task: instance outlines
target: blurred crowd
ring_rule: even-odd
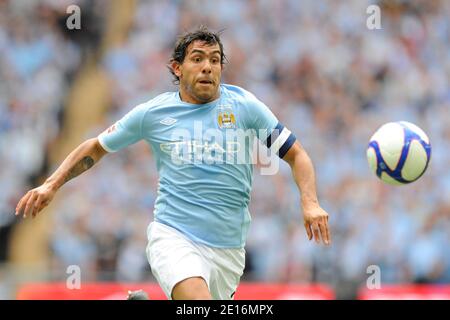
[[[300,1],[296,0],[262,1],[221,0],[217,1],[138,1],[133,24],[126,41],[106,52],[99,63],[108,76],[112,103],[105,121],[86,133],[86,138],[96,136],[135,106],[163,92],[176,90],[166,66],[177,35],[204,23],[214,30],[224,29],[222,37],[227,58],[222,82],[242,86],[266,103],[284,124],[294,132],[313,160],[316,170],[319,199],[330,215],[333,245],[325,248],[308,241],[303,225],[299,194],[288,165],[283,163],[277,176],[265,176],[255,172],[250,210],[253,219],[247,243],[247,267],[244,280],[294,282],[322,282],[332,285],[345,297],[351,297],[357,287],[365,283],[369,265],[379,265],[383,283],[450,283],[450,177],[450,49],[450,3],[446,1]],[[40,1],[40,15],[18,7],[15,12],[0,10],[0,216],[0,226],[10,224],[17,196],[30,186],[30,177],[43,170],[46,146],[59,134],[64,100],[73,72],[82,61],[83,43],[63,36],[51,1]],[[76,263],[90,280],[146,281],[152,278],[145,254],[147,224],[152,220],[158,180],[155,163],[147,145],[141,142],[120,152],[109,155],[98,165],[61,189],[50,243],[55,271]],[[431,163],[425,175],[416,183],[399,187],[384,186],[369,169],[365,158],[368,139],[382,123],[398,120],[412,121],[428,133],[433,148]],[[368,30],[366,7],[374,3],[381,7],[381,30]],[[0,1],[0,6],[20,7],[11,1]],[[50,174],[55,168],[47,168],[43,173]]]
[[[40,174],[46,170],[48,145],[56,138],[62,125],[63,105],[73,71],[80,62],[79,49],[75,44],[64,39],[59,23],[60,13],[48,5],[41,5],[35,0],[30,7],[26,1],[0,1],[0,165],[0,239],[0,262],[6,258],[7,240],[11,225],[14,221],[13,214],[17,199],[29,186],[35,184]]]

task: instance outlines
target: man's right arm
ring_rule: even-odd
[[[107,152],[100,144],[97,138],[92,138],[84,142],[71,152],[53,174],[40,186],[27,192],[20,200],[16,208],[16,215],[24,214],[24,218],[30,215],[34,217],[44,208],[49,204],[57,190],[68,181],[76,177],[89,169],[103,157]]]

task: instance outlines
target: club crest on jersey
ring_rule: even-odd
[[[224,129],[236,128],[236,118],[233,112],[232,106],[230,105],[220,105],[217,107],[218,111],[218,122],[219,128]]]

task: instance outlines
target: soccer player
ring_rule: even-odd
[[[179,91],[164,93],[134,108],[118,121],[98,136],[84,142],[71,152],[56,171],[40,186],[26,193],[16,207],[16,215],[35,216],[50,202],[59,188],[65,183],[89,169],[108,153],[120,150],[141,140],[146,140],[155,156],[159,177],[158,196],[155,203],[154,220],[147,228],[148,244],[146,252],[152,272],[169,299],[232,299],[244,270],[245,258],[245,242],[250,222],[248,207],[252,182],[253,164],[246,160],[251,152],[252,141],[228,133],[250,132],[250,140],[257,138],[273,152],[288,163],[292,169],[293,177],[300,190],[304,224],[309,240],[314,239],[327,245],[331,243],[327,212],[320,207],[316,192],[314,169],[310,158],[292,133],[280,123],[266,105],[249,92],[239,87],[220,83],[225,57],[219,34],[210,31],[204,26],[195,31],[185,34],[178,39],[168,66],[179,87]]]

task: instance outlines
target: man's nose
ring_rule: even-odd
[[[203,66],[202,73],[205,73],[210,74],[212,71],[211,65],[209,61],[206,61]]]

